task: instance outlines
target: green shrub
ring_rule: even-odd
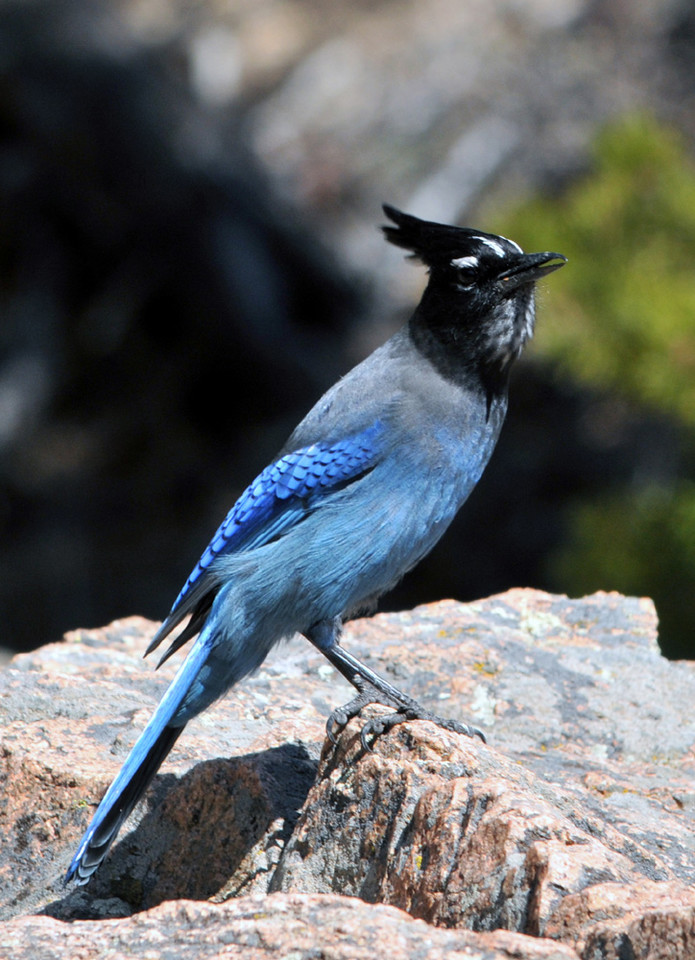
[[[633,116],[611,124],[598,136],[590,170],[558,195],[534,197],[496,226],[531,250],[558,249],[569,258],[569,265],[552,278],[552,309],[543,313],[535,352],[557,364],[562,375],[668,415],[685,427],[684,461],[695,461],[695,165],[678,133],[649,117]],[[631,487],[622,493],[613,491],[592,502],[574,505],[570,540],[554,560],[551,573],[558,587],[576,593],[600,588],[653,596],[660,615],[662,648],[670,655],[695,657],[695,485],[691,476],[676,479],[671,488]]]
[[[538,352],[557,361],[580,381],[616,391],[635,400],[664,410],[695,426],[695,166],[677,133],[641,115],[611,125],[598,137],[591,171],[559,196],[541,196],[526,203],[503,226],[529,250],[558,247],[570,260],[569,266],[552,279],[552,309],[544,319]]]

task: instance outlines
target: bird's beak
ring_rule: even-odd
[[[561,254],[553,252],[544,252],[532,254],[520,254],[511,265],[508,264],[506,269],[499,275],[499,281],[505,293],[513,291],[525,284],[534,282],[560,268],[567,262],[567,258]]]

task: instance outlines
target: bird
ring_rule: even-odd
[[[385,204],[384,237],[427,268],[428,280],[418,306],[406,324],[328,390],[295,429],[276,457],[241,494],[211,539],[146,651],[148,655],[189,618],[161,657],[160,665],[192,638],[196,638],[164,696],[99,805],[67,871],[64,882],[86,883],[100,866],[119,831],[189,721],[260,666],[278,641],[302,633],[357,690],[355,698],[329,715],[326,730],[330,738],[369,704],[381,704],[392,712],[365,721],[360,731],[365,747],[399,723],[413,718],[429,719],[450,730],[485,739],[477,728],[432,714],[355,657],[341,643],[341,626],[352,617],[375,609],[376,601],[433,548],[477,483],[496,444],[506,414],[509,370],[535,329],[535,283],[563,265],[567,258],[555,252],[526,253],[510,239],[474,229],[423,220]]]

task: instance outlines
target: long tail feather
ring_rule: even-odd
[[[80,884],[86,883],[102,862],[122,825],[144,793],[152,779],[184,728],[185,724],[171,722],[208,656],[207,645],[199,641],[194,646],[172,682],[154,714],[128,756],[116,777],[104,796],[66,874],[65,882],[75,881]]]

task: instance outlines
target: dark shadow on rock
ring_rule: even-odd
[[[41,912],[60,920],[93,919],[128,915],[172,899],[206,900],[220,893],[223,898],[245,890],[251,883],[265,887],[264,872],[269,877],[317,774],[318,759],[304,745],[295,743],[234,759],[221,758],[200,763],[179,779],[171,775],[157,777],[148,797],[149,810],[134,830],[123,834],[98,872],[85,887],[71,890],[63,899],[52,902]]]

